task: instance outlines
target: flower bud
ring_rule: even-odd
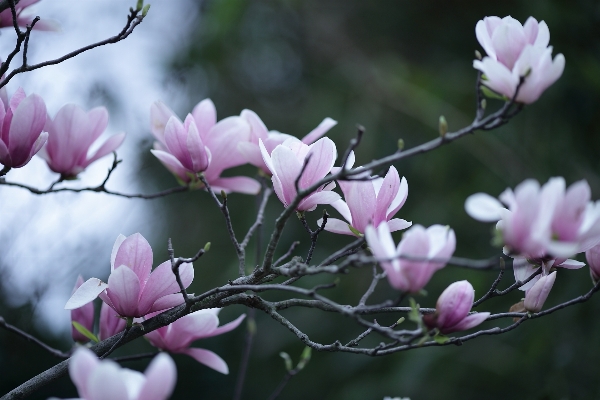
[[[524,302],[524,306],[527,311],[534,312],[538,312],[542,309],[543,305],[547,298],[556,278],[556,270],[550,274],[545,276],[542,276],[526,293]]]
[[[590,274],[595,284],[600,278],[600,245],[599,243],[585,252],[587,262],[590,267]]]

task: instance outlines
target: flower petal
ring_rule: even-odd
[[[184,354],[186,354],[195,359],[199,362],[219,372],[227,375],[229,372],[228,366],[224,360],[214,352],[208,350],[197,348],[188,348],[181,352]]]
[[[107,284],[96,278],[90,278],[79,287],[73,294],[66,304],[64,309],[70,310],[78,308],[92,301],[97,298],[100,293],[105,290],[108,286]]]

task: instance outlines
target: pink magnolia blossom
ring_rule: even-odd
[[[325,137],[320,139],[311,145],[307,145],[295,138],[288,139],[278,146],[277,145],[270,155],[261,139],[258,139],[264,161],[272,175],[272,180],[275,193],[286,208],[297,196],[296,181],[302,172],[298,185],[299,189],[305,189],[324,178],[330,172],[337,157],[336,145],[329,138]],[[319,188],[302,200],[295,209],[299,211],[313,211],[318,204],[330,204],[340,199],[339,195],[331,191],[336,184],[332,182]],[[304,163],[308,157],[307,167],[302,171]]]
[[[103,340],[113,336],[123,331],[126,327],[126,320],[118,315],[108,304],[103,302],[101,308],[100,312],[99,325],[99,332],[98,339]]]
[[[35,15],[22,15],[23,11],[28,7],[40,1],[41,0],[21,0],[15,5],[15,9],[17,16],[17,24],[21,27],[25,27],[31,23],[35,17]],[[40,19],[34,26],[34,30],[49,31],[59,31],[60,27],[57,22],[45,19]],[[13,28],[13,21],[12,12],[10,8],[0,12],[0,28],[9,27]]]
[[[189,346],[196,340],[216,336],[230,331],[234,329],[244,320],[245,314],[242,315],[235,320],[229,323],[219,327],[219,321],[218,314],[220,309],[204,309],[191,313],[164,327],[160,328],[145,335],[152,345],[160,349],[174,353],[179,353],[187,355],[215,370],[224,374],[228,374],[229,370],[225,361],[215,353],[205,349],[195,348]]]
[[[125,133],[120,133],[109,138],[94,152],[90,152],[90,148],[105,130],[108,123],[108,111],[103,107],[98,107],[87,112],[73,104],[67,104],[59,110],[54,120],[48,118],[44,129],[49,133],[48,141],[38,154],[47,161],[49,168],[67,178],[74,177],[84,170],[88,165],[114,151],[121,145],[125,137]]]
[[[157,355],[148,366],[144,374],[130,369],[122,368],[112,360],[99,360],[92,351],[84,347],[79,347],[68,362],[69,374],[78,391],[79,400],[164,400],[170,396],[175,386],[177,375],[176,367],[171,357],[164,353]]]
[[[598,244],[593,247],[589,249],[585,252],[586,259],[590,267],[590,273],[592,278],[595,283],[600,279],[600,244]]]
[[[387,221],[381,223],[376,229],[371,225],[367,226],[365,233],[366,240],[374,256],[386,273],[391,286],[405,292],[415,293],[420,291],[429,281],[434,273],[445,266],[445,260],[451,257],[455,249],[456,243],[454,231],[447,226],[433,225],[426,229],[420,225],[416,225],[404,233],[403,238],[396,249]]]
[[[197,173],[205,171],[209,166],[211,159],[211,153],[203,143],[191,113],[186,118],[183,125],[175,116],[170,117],[165,127],[164,136],[166,151],[153,149],[152,153],[164,163],[172,166],[178,170],[191,174],[192,178]]]
[[[550,35],[547,25],[544,21],[539,23],[531,16],[524,25],[509,16],[501,19],[497,17],[487,17],[476,24],[476,35],[479,42],[488,55],[481,60],[475,60],[472,65],[485,75],[483,83],[496,92],[509,98],[513,97],[521,77],[526,77],[520,88],[516,101],[524,103],[531,103],[537,100],[545,89],[555,82],[562,74],[565,64],[564,56],[560,53],[552,60],[552,47],[548,46]]]
[[[535,276],[527,283],[519,287],[519,290],[523,291],[527,291],[533,287],[541,277],[548,275],[556,268],[577,269],[584,267],[585,263],[570,259],[560,258],[532,259],[526,259],[525,257],[517,256],[513,256],[513,270],[516,281],[524,282],[541,267],[542,269],[541,273]]]
[[[600,242],[600,202],[590,202],[591,192],[589,186],[585,181],[576,182],[567,189],[563,177],[551,178],[542,188],[536,180],[527,180],[516,187],[514,192],[510,189],[505,190],[499,198],[509,209],[504,208],[500,202],[487,194],[481,193],[474,194],[466,200],[465,209],[470,216],[484,222],[499,221],[496,228],[501,231],[507,254],[523,256],[530,259],[565,258],[577,253],[585,251]]]
[[[548,275],[543,276],[539,278],[535,284],[525,292],[524,306],[527,311],[534,312],[538,312],[542,309],[543,305],[546,300],[555,281],[556,277],[556,270]]]
[[[94,307],[92,303],[87,303],[81,307],[71,310],[71,321],[79,323],[89,331],[92,332],[94,323]],[[72,326],[72,337],[74,341],[84,343],[88,342],[90,340],[82,334]],[[74,288],[73,293],[84,283],[83,279],[81,275],[79,275]]]
[[[435,313],[424,316],[423,321],[430,329],[434,328],[438,328],[443,334],[470,329],[480,324],[488,318],[490,314],[489,312],[474,313],[469,315],[474,299],[474,290],[471,284],[467,280],[454,282],[445,289],[437,300]]]
[[[137,317],[142,317],[152,312],[167,309],[183,303],[183,298],[171,268],[171,261],[165,261],[152,271],[153,256],[151,246],[141,234],[137,233],[127,237],[120,235],[115,243],[111,257],[111,272],[107,284],[96,278],[92,278],[87,281],[74,293],[65,306],[66,309],[74,309],[92,301],[98,296],[121,316],[130,318]],[[191,263],[183,263],[179,269],[182,282],[187,289],[193,279],[194,271]]]
[[[268,131],[264,123],[256,113],[246,109],[241,112],[240,117],[247,121],[251,128],[251,136],[249,141],[238,143],[238,149],[246,158],[247,162],[259,168],[266,174],[272,174],[266,165],[261,152],[258,140],[262,141],[268,154],[271,154],[274,149],[288,139],[296,137],[276,131]],[[338,123],[330,118],[325,118],[321,123],[301,140],[304,144],[309,145],[323,136],[328,131]]]
[[[386,221],[391,232],[408,228],[412,223],[400,218],[392,218],[405,203],[408,193],[408,186],[405,178],[400,179],[399,175],[395,167],[391,166],[384,178],[362,181],[338,181],[344,195],[345,201],[341,199],[331,204],[348,222],[333,218],[328,218],[325,230],[339,234],[354,235],[356,231],[364,234],[366,227],[370,224],[377,228],[382,222]],[[347,163],[347,168],[352,168],[354,161],[353,153]]]
[[[221,177],[222,171],[247,163],[246,159],[237,148],[238,143],[250,141],[250,125],[242,118],[237,116],[229,117],[217,122],[216,109],[211,99],[205,99],[196,105],[191,114],[199,135],[199,140],[207,150],[206,155],[210,154],[210,162],[203,175],[214,191],[237,192],[249,194],[257,194],[260,190],[260,184],[255,180],[244,176],[226,177]],[[151,129],[157,141],[152,152],[176,177],[186,184],[195,180],[195,174],[190,174],[190,169],[186,168],[178,156],[172,153],[167,143],[166,127],[171,117],[177,118],[176,114],[161,102],[155,102],[151,108]],[[189,151],[199,160],[200,150]],[[185,153],[184,151],[172,150],[180,155]],[[193,140],[197,145],[198,143],[194,133]],[[190,120],[185,126],[191,125]]]
[[[7,105],[2,101],[0,108],[0,161],[5,167],[18,168],[27,164],[31,159],[41,148],[46,141],[48,136],[47,132],[42,132],[46,121],[46,107],[44,102],[41,97],[35,94],[27,96],[21,87],[13,95]]]

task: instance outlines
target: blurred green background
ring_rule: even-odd
[[[485,258],[499,253],[490,243],[492,226],[474,221],[462,209],[466,196],[481,191],[496,195],[530,177],[545,183],[551,176],[564,176],[569,184],[583,178],[589,182],[595,199],[600,196],[600,3],[586,0],[531,2],[309,0],[305,1],[230,0],[199,2],[200,16],[177,58],[166,62],[165,75],[185,88],[189,106],[175,111],[182,117],[202,98],[209,97],[216,103],[219,118],[237,114],[246,107],[258,113],[268,128],[302,137],[327,116],[340,122],[329,134],[341,153],[356,132],[356,123],[367,127],[363,142],[357,152],[357,165],[392,153],[400,137],[409,148],[436,137],[438,116],[445,115],[451,132],[469,124],[474,114],[474,49],[480,49],[474,34],[475,23],[484,17],[510,15],[523,23],[529,16],[548,22],[554,54],[563,53],[567,63],[563,77],[508,125],[492,132],[480,132],[425,155],[400,162],[395,167],[409,182],[409,197],[397,216],[427,226],[435,223],[451,225],[458,237],[456,256]],[[483,337],[458,347],[420,349],[383,357],[314,352],[309,365],[287,385],[280,399],[381,399],[385,396],[404,396],[415,399],[600,399],[600,321],[600,298],[528,323],[502,336]],[[152,246],[164,250],[165,237],[172,237],[177,253],[188,256],[210,240],[212,250],[197,263],[192,292],[200,293],[237,276],[237,259],[227,236],[221,215],[204,192],[191,192],[151,202],[160,240]],[[231,399],[246,329],[244,324],[236,331],[195,344],[219,353],[229,363],[230,375],[224,376],[184,356],[176,356],[179,378],[174,398]],[[297,338],[267,316],[257,312],[257,329],[243,399],[266,399],[286,373],[278,352],[287,351],[296,361],[304,347]],[[49,355],[0,329],[1,357],[0,392],[5,392],[55,363]],[[319,343],[346,342],[362,331],[350,319],[304,308],[283,313]],[[440,292],[453,281],[468,279],[481,296],[496,277],[496,272],[474,272],[450,266],[437,274],[427,288],[429,296],[416,299],[424,306],[432,306]],[[581,294],[591,287],[586,268],[575,271],[561,271],[546,308]],[[337,301],[355,304],[370,283],[370,270],[345,275],[338,288],[328,293]],[[150,190],[172,186],[175,179],[148,153],[144,153],[139,177]],[[230,195],[230,206],[239,237],[252,222],[255,199],[244,195]],[[279,255],[297,238],[303,242],[295,254],[305,256],[309,239],[297,219],[292,219],[284,234]],[[315,262],[353,239],[325,232],[320,236]],[[28,330],[33,304],[15,310],[0,304],[0,315]],[[75,396],[75,390],[66,377],[31,398]],[[486,303],[493,312],[505,311],[520,299],[520,292]],[[263,231],[266,238],[282,205],[272,196]],[[116,352],[120,355],[152,349],[143,339]],[[223,324],[246,311],[243,307],[232,307],[220,313]],[[373,302],[395,295],[386,282],[381,282]],[[329,277],[301,280],[300,287],[333,280]],[[255,174],[254,168],[242,167],[229,173]],[[168,256],[165,250],[155,251],[155,264]],[[66,350],[70,345],[70,337],[53,344]],[[486,323],[485,327],[509,325],[509,320]],[[392,323],[399,315],[379,318],[380,323]],[[127,364],[134,368],[144,369],[147,361]],[[509,271],[501,287],[514,282]],[[308,216],[313,225],[321,212],[317,211]],[[382,339],[373,337],[363,343],[375,345]],[[255,259],[254,243],[247,260]],[[501,104],[488,101],[490,111]]]

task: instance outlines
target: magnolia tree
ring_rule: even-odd
[[[478,221],[495,224],[493,241],[503,250],[489,259],[477,260],[454,257],[456,238],[452,227],[436,224],[425,228],[400,211],[408,197],[408,182],[395,167],[403,160],[436,149],[476,132],[492,130],[505,124],[532,103],[561,76],[566,61],[561,53],[553,57],[548,25],[531,17],[523,24],[510,17],[484,17],[474,29],[485,55],[475,51],[475,115],[472,124],[450,133],[444,118],[440,116],[438,138],[406,150],[401,140],[389,155],[357,167],[354,155],[360,153],[363,128],[341,150],[325,135],[337,122],[327,117],[302,139],[269,129],[251,109],[219,120],[212,100],[202,99],[184,119],[159,100],[149,109],[150,129],[156,140],[151,153],[172,173],[180,186],[151,194],[129,194],[108,190],[107,183],[120,161],[115,153],[126,137],[117,133],[98,146],[97,139],[106,129],[109,116],[104,107],[87,110],[69,103],[49,117],[43,99],[25,87],[8,94],[5,85],[17,74],[58,63],[93,48],[125,39],[143,20],[150,7],[140,2],[131,11],[120,34],[53,60],[31,65],[27,62],[27,47],[32,29],[55,29],[56,23],[20,15],[34,0],[1,2],[0,24],[17,32],[16,46],[1,65],[0,134],[1,185],[28,190],[32,195],[89,191],[124,197],[152,199],[192,190],[204,192],[223,216],[223,226],[231,240],[231,254],[239,260],[228,281],[198,294],[187,293],[195,275],[193,266],[211,246],[203,243],[194,257],[181,257],[168,239],[169,258],[155,267],[152,247],[140,233],[117,237],[111,254],[98,255],[111,265],[107,282],[92,276],[82,267],[66,309],[71,310],[73,347],[59,351],[1,318],[1,327],[26,338],[63,361],[4,395],[2,399],[25,398],[67,373],[82,399],[168,399],[176,384],[176,365],[168,354],[181,353],[223,374],[229,373],[227,362],[211,350],[194,346],[195,340],[225,334],[259,311],[278,322],[307,347],[297,365],[283,352],[287,373],[270,398],[277,398],[289,380],[307,364],[311,350],[353,353],[357,356],[380,356],[427,347],[458,345],[483,336],[508,333],[528,321],[588,300],[600,287],[600,202],[592,202],[589,184],[582,180],[569,185],[559,176],[543,184],[530,179],[499,194],[476,193],[465,199],[466,212]],[[303,308],[343,315],[348,323],[362,327],[362,333],[354,337],[341,337],[331,343],[318,343],[282,314],[282,309]],[[434,274],[449,264],[477,270],[497,269],[498,274],[485,294],[476,297],[473,286],[457,272],[436,301],[431,297],[419,298]],[[580,269],[586,264],[569,258],[584,252],[592,276],[588,292],[544,310],[544,304],[562,269]],[[46,190],[11,180],[10,170],[25,167],[35,155],[42,157],[58,177]],[[353,280],[353,271],[360,268],[372,270],[372,279],[363,295],[350,304],[339,304],[327,294],[341,279]],[[115,160],[101,185],[72,189],[68,182],[97,160],[112,153]],[[297,218],[305,229],[311,244],[307,254],[297,254],[296,247],[280,248],[282,233]],[[244,207],[249,195],[260,199],[254,223],[248,227],[236,226],[230,216],[230,207]],[[320,237],[329,234],[347,235],[348,244],[321,259],[312,259]],[[114,350],[144,337],[158,352],[110,359]],[[265,249],[256,262],[247,259],[246,250],[261,228],[268,232]],[[485,301],[521,290],[521,301],[506,300],[504,313],[485,312]],[[223,325],[219,320],[219,310],[232,305],[245,305],[249,312]],[[124,368],[117,363],[134,358],[152,358],[144,374]],[[257,166],[257,177],[222,175],[225,170],[245,164]],[[377,303],[370,300],[382,280],[396,291],[393,297]],[[249,347],[239,370],[235,397],[241,397]],[[305,217],[319,205],[328,206],[315,227]],[[276,220],[264,218],[268,201],[281,202]],[[310,287],[303,278],[316,275],[331,277],[330,283]],[[376,315],[393,314],[398,320],[389,326],[377,323]],[[494,110],[486,109],[486,98],[500,98],[504,105]],[[499,290],[507,270],[513,269],[514,282]],[[360,344],[368,336],[377,336],[381,343],[373,347]],[[286,298],[276,301],[264,299],[267,292],[278,292]],[[390,233],[405,231],[397,245]],[[94,315],[94,302],[102,302],[99,316]]]

